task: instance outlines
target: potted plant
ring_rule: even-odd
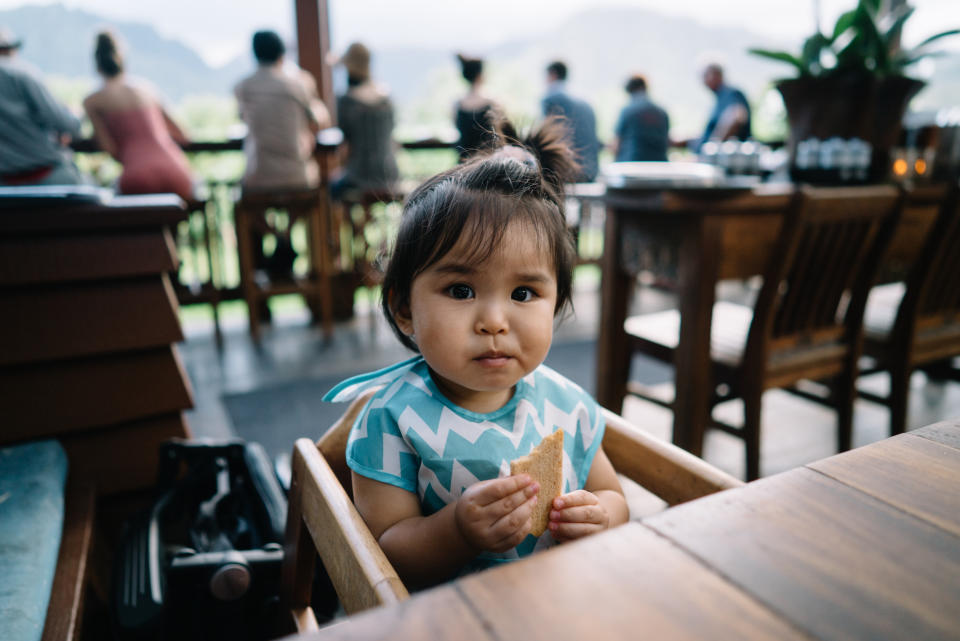
[[[942,38],[960,33],[960,28],[943,31],[927,38],[913,49],[900,47],[900,33],[915,9],[905,4],[881,13],[882,0],[858,0],[857,7],[839,16],[831,34],[815,33],[805,41],[799,54],[753,48],[749,53],[789,64],[796,69],[796,77],[779,81],[776,85],[784,99],[790,130],[788,145],[792,158],[797,142],[810,138],[860,138],[870,143],[873,149],[870,177],[874,181],[885,178],[888,172],[890,151],[900,134],[902,118],[910,99],[924,86],[924,82],[905,76],[905,69],[924,57],[937,54],[929,46]]]

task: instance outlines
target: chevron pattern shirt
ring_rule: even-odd
[[[437,387],[423,358],[418,356],[387,368],[346,380],[326,394],[324,401],[349,401],[373,386],[384,386],[372,398],[352,428],[347,448],[347,463],[357,474],[416,493],[420,499],[424,515],[429,515],[458,499],[465,489],[476,482],[509,475],[511,460],[529,454],[545,437],[558,429],[564,429],[563,493],[583,488],[593,459],[602,441],[604,424],[598,405],[582,388],[543,364],[518,382],[512,399],[503,407],[486,415],[463,409],[447,399]],[[522,557],[553,543],[548,530],[539,539],[530,535],[515,549],[503,554],[484,553],[471,570]]]

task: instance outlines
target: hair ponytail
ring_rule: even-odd
[[[123,60],[117,42],[113,34],[108,31],[103,31],[98,34],[96,39],[95,54],[95,59],[97,70],[106,77],[114,77],[120,74],[124,69]]]
[[[549,187],[562,197],[564,184],[575,179],[580,169],[574,152],[570,146],[571,133],[566,120],[560,116],[550,116],[539,126],[530,130],[524,135],[519,134],[511,122],[503,118],[497,125],[497,131],[504,144],[518,146],[531,153],[538,163],[544,180]]]

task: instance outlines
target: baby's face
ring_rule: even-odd
[[[463,408],[478,412],[489,412],[500,408],[512,397],[514,384],[544,361],[551,343],[557,295],[556,273],[548,248],[540,245],[534,232],[518,224],[513,224],[504,232],[502,244],[485,262],[477,264],[467,262],[469,240],[462,239],[447,255],[415,278],[411,290],[409,315],[397,314],[398,325],[405,334],[413,336],[422,354],[435,375],[436,382],[448,398]]]

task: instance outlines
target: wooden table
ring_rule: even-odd
[[[716,189],[653,191],[607,189],[603,197],[607,205],[601,292],[601,307],[597,350],[596,393],[599,403],[616,413],[621,413],[631,357],[624,325],[638,269],[649,267],[641,263],[644,256],[660,253],[666,248],[675,248],[676,282],[681,324],[674,364],[675,372],[673,442],[697,456],[701,455],[704,431],[709,422],[712,385],[710,350],[711,325],[716,285],[720,280],[746,278],[763,273],[794,189],[791,184],[762,184],[748,190]],[[936,215],[939,202],[946,192],[943,185],[917,187],[907,193],[912,204],[905,210],[884,261],[894,272],[911,263]]]
[[[960,420],[931,426],[667,510],[641,523],[633,523],[575,543],[560,546],[520,562],[469,577],[420,594],[403,603],[356,616],[308,636],[312,639],[523,639],[527,640],[668,638],[673,639],[960,639]]]

